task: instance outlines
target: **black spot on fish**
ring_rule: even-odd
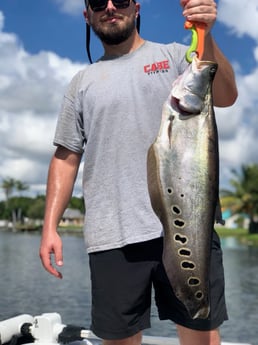
[[[191,286],[196,286],[200,285],[200,280],[199,279],[195,277],[191,277],[190,279],[189,277],[188,284]]]
[[[187,243],[188,242],[188,238],[185,236],[179,235],[181,234],[177,234],[174,236],[174,240],[182,245]]]
[[[185,222],[181,219],[175,219],[174,222],[175,227],[182,228],[185,226]]]
[[[177,215],[180,215],[181,213],[181,212],[180,208],[176,206],[172,206],[172,212]]]
[[[171,188],[167,188],[167,193],[171,195],[173,193],[173,189]]]
[[[189,257],[191,256],[191,250],[190,250],[186,248],[183,248],[178,251],[178,252],[180,256],[184,256]]]
[[[195,297],[199,300],[201,300],[203,297],[204,296],[202,292],[201,291],[197,291],[195,294]]]
[[[195,265],[194,262],[190,261],[182,261],[181,265],[183,269],[188,270],[193,270],[195,269]]]

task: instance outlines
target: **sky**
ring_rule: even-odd
[[[82,14],[84,7],[84,0],[0,0],[0,185],[5,178],[13,178],[28,184],[31,188],[23,195],[34,196],[45,193],[48,168],[51,157],[55,149],[52,144],[58,114],[65,89],[75,73],[89,63],[85,51],[85,22]],[[215,109],[219,133],[220,157],[220,178],[221,188],[228,188],[233,169],[240,169],[243,164],[258,163],[258,0],[218,0],[218,19],[212,31],[215,39],[235,70],[239,94],[237,102],[232,107]],[[144,39],[165,43],[175,41],[189,45],[190,33],[184,29],[184,20],[179,0],[141,0],[141,34]],[[102,47],[93,35],[91,43],[92,59],[96,60],[102,53]],[[81,196],[81,180],[82,168],[80,170],[73,195]],[[0,201],[5,197],[2,189],[0,189]]]

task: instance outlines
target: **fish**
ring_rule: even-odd
[[[211,61],[200,61],[196,55],[183,73],[174,82],[170,93],[162,109],[161,123],[158,134],[148,151],[147,160],[147,173],[148,189],[152,208],[162,223],[164,232],[162,261],[169,281],[177,298],[184,305],[192,319],[208,319],[210,311],[210,294],[209,279],[212,236],[219,190],[219,161],[218,134],[213,104],[212,91],[212,85],[218,67],[216,63]]]

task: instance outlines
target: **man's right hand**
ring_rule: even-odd
[[[62,241],[59,235],[56,231],[50,233],[49,231],[43,230],[40,248],[39,250],[39,254],[42,264],[46,270],[57,278],[62,279],[62,275],[60,271],[59,271],[55,268],[54,264],[58,266],[60,268],[63,264],[62,245]],[[51,258],[53,254],[54,263],[53,263],[51,259]]]

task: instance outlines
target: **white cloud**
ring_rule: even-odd
[[[245,0],[247,1],[239,0],[220,0],[219,3],[218,10],[219,16],[219,20],[232,30],[232,32],[240,37],[244,35],[248,35],[258,41],[258,32],[257,28],[258,18],[258,5],[257,0]]]
[[[56,3],[57,3],[61,10],[62,11],[65,13],[73,15],[81,14],[85,7],[84,2],[84,0],[52,0]]]
[[[16,34],[4,33],[4,15],[0,10],[0,115],[0,154],[1,158],[0,167],[0,184],[2,178],[11,177],[20,180],[29,184],[31,193],[44,190],[49,161],[54,149],[52,143],[57,117],[65,88],[72,77],[78,70],[83,68],[81,64],[76,64],[67,59],[62,58],[51,52],[41,52],[33,55],[25,51]],[[3,199],[3,192],[0,188],[0,199]]]
[[[232,0],[220,0],[218,8],[218,20],[230,29],[231,33],[239,37],[248,36],[254,40],[254,46],[250,53],[256,62],[255,66],[252,71],[247,74],[243,73],[239,62],[235,66],[239,96],[236,104],[232,107],[225,109],[217,109],[217,116],[220,138],[221,174],[221,178],[222,184],[229,180],[231,170],[240,168],[241,164],[258,163],[258,156],[257,152],[258,142],[258,114],[257,110],[258,106],[258,46],[255,47],[255,42],[258,42],[258,32],[257,28],[258,18],[258,4],[257,0],[240,1]]]
[[[257,151],[258,143],[258,110],[257,112],[258,106],[258,63],[255,68],[247,75],[237,73],[237,82],[239,95],[236,104],[230,108],[220,109],[216,110],[220,139],[221,174],[222,184],[229,180],[229,174],[230,170],[239,168],[243,164],[258,163],[258,155]],[[254,55],[257,54],[257,47],[254,52]]]

